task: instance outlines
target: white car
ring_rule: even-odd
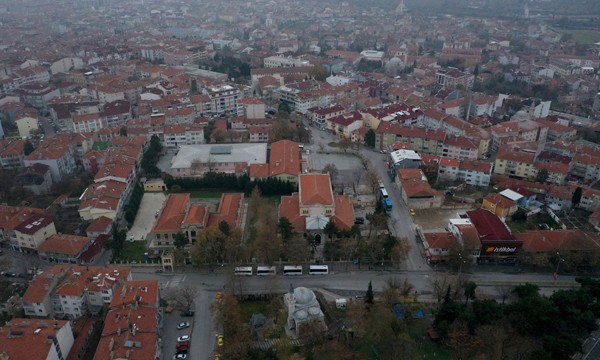
[[[175,354],[172,359],[175,360],[183,360],[187,359],[187,354],[185,353],[181,353],[179,354]]]
[[[190,336],[188,335],[183,335],[178,337],[177,342],[181,342],[188,341],[190,340]]]
[[[182,322],[177,325],[177,329],[179,330],[187,328],[191,325],[190,324],[189,322]]]

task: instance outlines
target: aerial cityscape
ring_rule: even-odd
[[[600,360],[600,11],[599,0],[375,0],[371,1],[55,0],[0,1],[0,360],[335,360],[458,359],[489,360]]]

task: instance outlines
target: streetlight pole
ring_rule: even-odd
[[[561,257],[559,251],[558,253],[558,250],[556,254],[558,258],[557,263],[557,265],[555,271],[553,275],[553,276],[556,281],[558,277],[558,273],[561,262],[562,262],[566,261]]]

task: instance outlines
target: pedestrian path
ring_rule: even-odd
[[[175,275],[172,279],[167,282],[166,287],[169,288],[175,288],[179,286],[181,282],[184,282],[186,277],[186,275]]]

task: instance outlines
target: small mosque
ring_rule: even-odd
[[[311,323],[317,321],[326,331],[326,325],[324,319],[324,315],[314,292],[306,287],[300,287],[294,288],[290,283],[290,288],[288,293],[284,294],[284,302],[287,307],[288,314],[287,323],[290,335],[295,338],[300,337],[300,330],[303,324]]]

